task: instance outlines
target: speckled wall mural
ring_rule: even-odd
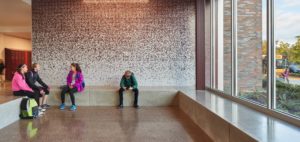
[[[50,84],[60,85],[65,83],[65,79],[69,68],[69,64],[73,62],[77,62],[81,64],[87,85],[117,86],[124,71],[128,69],[132,70],[136,75],[139,82],[140,86],[195,86],[195,0],[189,0],[104,0],[32,0],[32,6],[33,28],[32,36],[33,48],[33,61],[42,64],[42,70],[40,74],[44,80]]]

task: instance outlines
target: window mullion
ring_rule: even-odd
[[[232,68],[232,91],[231,91],[233,96],[237,96],[237,82],[238,84],[237,75],[237,43],[237,0],[232,0],[232,32],[232,52],[231,56]]]

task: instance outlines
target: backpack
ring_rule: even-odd
[[[34,100],[36,99],[28,98],[23,98],[20,105],[20,115],[19,115],[21,119],[32,119],[38,117],[38,113],[39,113],[38,109],[38,105],[36,101]]]
[[[85,88],[85,82],[83,80],[82,85],[82,87]]]
[[[83,79],[82,86],[84,89],[85,87],[85,81]],[[77,80],[80,76],[79,74],[76,74],[76,75]]]

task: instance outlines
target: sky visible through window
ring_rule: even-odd
[[[297,41],[295,37],[300,35],[300,0],[275,0],[275,41],[283,41],[288,43],[293,44]],[[263,37],[265,41],[266,39],[266,0],[263,0]]]

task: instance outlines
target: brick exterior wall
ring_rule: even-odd
[[[232,49],[232,39],[231,41],[232,33],[232,20],[231,3],[232,5],[231,0],[224,0],[224,92],[231,94],[231,90],[232,82],[231,84],[232,78],[231,80],[232,74],[231,75],[232,70],[232,63],[231,59],[232,53],[231,47]]]
[[[239,91],[242,92],[251,90],[256,89],[262,89],[262,81],[263,77],[262,70],[262,48],[261,50],[262,44],[262,0],[248,0],[246,1],[242,0],[238,0],[238,48],[238,83]]]
[[[238,30],[238,40],[237,50],[238,58],[238,84],[239,92],[245,92],[252,91],[255,89],[261,89],[262,87],[263,74],[262,73],[262,18],[262,0],[238,0],[238,24],[237,22]],[[231,38],[232,34],[231,19],[232,14],[231,9],[231,0],[224,0],[224,91],[227,93],[231,93],[231,76],[232,69],[231,58],[232,52],[231,48],[232,44]]]

